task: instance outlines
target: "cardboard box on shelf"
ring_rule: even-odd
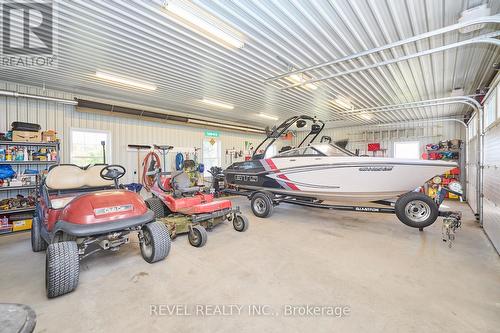
[[[40,131],[36,132],[30,131],[20,131],[14,130],[12,133],[12,141],[27,142],[41,142],[41,133]]]
[[[57,140],[57,133],[54,131],[52,130],[42,131],[42,141],[45,142],[56,142]]]
[[[24,219],[26,220],[13,221],[12,224],[12,231],[16,231],[27,230],[31,229],[32,223],[32,219]]]

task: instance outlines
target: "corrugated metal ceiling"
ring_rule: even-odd
[[[499,61],[500,48],[489,45],[471,45],[319,82],[315,91],[300,89],[281,90],[264,79],[286,72],[290,65],[300,68],[335,59],[456,23],[462,11],[482,3],[489,3],[492,15],[500,12],[500,0],[334,0],[276,0],[272,1],[250,0],[198,0],[194,2],[227,22],[247,36],[243,49],[228,50],[169,20],[160,10],[162,0],[148,1],[58,1],[59,28],[58,68],[51,70],[0,70],[2,79],[29,84],[41,85],[82,95],[115,100],[246,123],[258,126],[275,122],[256,116],[260,112],[284,119],[292,114],[304,113],[328,120],[336,120],[347,117],[329,101],[338,95],[350,99],[356,108],[362,108],[451,96],[452,88],[463,88],[466,94],[472,94],[477,88],[485,86],[493,73],[492,64]],[[318,70],[316,74],[325,75],[366,65],[445,45],[497,30],[499,26],[490,24],[481,30],[467,34],[452,32],[341,64],[337,67]],[[465,112],[463,106],[445,106],[377,113],[372,121],[388,122],[455,115]],[[153,83],[159,88],[154,92],[146,92],[115,87],[98,80],[93,76],[98,69]],[[235,105],[233,110],[216,110],[200,103],[203,97]]]

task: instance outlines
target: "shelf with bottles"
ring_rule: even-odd
[[[0,164],[53,164],[59,162],[59,152],[58,145],[49,147],[38,146],[34,149],[27,145],[6,145],[5,148],[0,146]]]

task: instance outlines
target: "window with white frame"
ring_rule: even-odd
[[[208,171],[211,167],[216,166],[222,167],[221,144],[220,140],[217,140],[213,138],[203,140],[203,147],[202,152],[204,168],[205,168],[204,173],[205,176],[210,176]]]
[[[497,116],[496,103],[496,91],[494,91],[488,98],[485,104],[484,110],[485,122],[484,126],[487,127],[495,121]]]
[[[410,142],[395,142],[394,145],[394,157],[396,158],[407,159],[420,159],[420,142],[416,141],[412,141]]]
[[[70,149],[70,163],[81,166],[85,166],[91,164],[110,163],[111,143],[111,136],[110,132],[91,129],[87,129],[71,128]]]

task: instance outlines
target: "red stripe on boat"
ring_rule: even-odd
[[[273,171],[279,171],[276,166],[272,160],[273,159],[265,159],[265,160],[270,167]]]
[[[291,183],[289,179],[283,174],[278,175],[277,177],[288,181],[286,182],[285,182],[292,190],[296,190],[299,191],[299,189],[295,184]]]
[[[281,174],[277,176],[279,178],[287,181],[288,182],[284,182],[293,190],[295,190],[299,191],[299,188],[294,184],[288,181],[291,181],[283,174]],[[265,159],[266,163],[270,166],[271,170],[275,172],[275,173],[279,172],[279,170],[271,159]]]

